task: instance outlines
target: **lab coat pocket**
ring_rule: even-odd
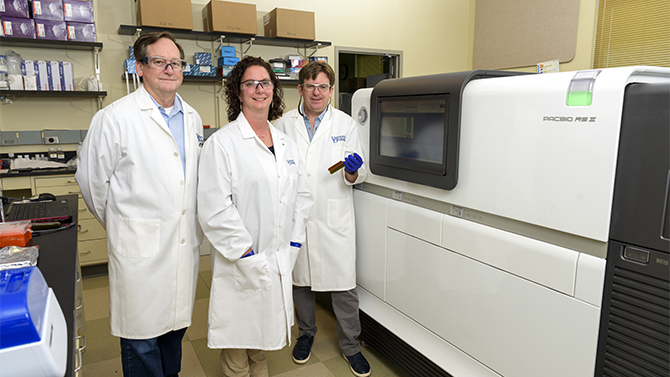
[[[152,258],[158,253],[160,240],[160,219],[137,219],[120,217],[118,225],[118,246],[117,251],[121,256],[129,258]]]
[[[352,221],[351,210],[351,203],[350,199],[329,199],[327,207],[327,222],[328,226],[332,229],[336,229],[345,228],[350,225]]]
[[[270,268],[265,254],[261,253],[252,256],[240,259],[234,263],[234,276],[236,289],[240,291],[252,291],[265,290],[271,285],[270,274]]]

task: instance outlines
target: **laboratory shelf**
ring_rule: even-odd
[[[247,43],[269,46],[290,47],[301,49],[309,49],[326,47],[331,46],[331,42],[284,38],[274,38],[241,34],[214,32],[207,32],[168,28],[142,26],[124,25],[120,25],[118,31],[118,35],[135,35],[139,29],[140,34],[155,32],[168,31],[173,34],[176,38],[181,39],[204,41],[220,41],[226,43],[244,44]]]
[[[6,90],[2,89],[4,90],[0,90],[0,97],[69,97],[89,97],[94,98],[99,97],[103,97],[107,96],[107,91],[42,91],[20,90]]]
[[[35,39],[20,38],[4,37],[0,37],[0,45],[4,47],[23,47],[44,48],[55,49],[78,50],[86,50],[91,51],[98,50],[98,51],[102,50],[103,46],[102,42],[85,42],[65,41],[57,40]]]

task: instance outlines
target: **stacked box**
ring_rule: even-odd
[[[133,59],[125,59],[124,64],[124,72],[126,72],[129,74],[135,74],[137,73],[136,68],[136,61]]]
[[[21,38],[25,38],[36,39],[35,26],[34,19],[6,17],[2,17],[2,24],[5,36],[8,37]]]
[[[96,42],[96,31],[95,24],[90,23],[70,22],[66,22],[68,40],[72,41],[87,42]]]
[[[315,23],[314,12],[302,11],[288,9],[276,8],[263,17],[264,27],[264,33],[266,37],[302,39],[315,40]]]
[[[41,20],[64,21],[63,4],[62,0],[32,0],[33,18],[36,20]]]
[[[233,67],[234,66],[218,66],[216,69],[217,76],[224,77],[228,77],[232,71]]]
[[[220,56],[223,57],[236,57],[236,48],[233,46],[222,46],[220,50]]]
[[[311,62],[315,61],[319,62],[328,63],[328,57],[322,56],[312,56],[314,57],[310,57],[309,60]]]
[[[196,52],[194,56],[194,62],[196,65],[211,66],[212,64],[212,55],[211,53],[203,52]]]
[[[74,91],[74,79],[72,63],[70,62],[60,62],[59,68],[60,70],[61,90],[68,91]]]
[[[250,4],[216,0],[212,0],[202,10],[204,32],[219,32],[245,34],[256,35],[257,31],[256,4]]]
[[[42,20],[35,20],[36,30],[36,35],[37,39],[60,40],[66,41],[68,39],[66,23],[64,21]]]
[[[193,66],[195,66],[192,64],[187,64],[183,71],[183,76],[194,76]]]
[[[148,26],[153,26],[163,28],[171,28],[191,30],[193,28],[191,0],[137,0],[137,25]]]
[[[37,85],[38,90],[44,91],[48,91],[49,89],[48,76],[47,61],[42,60],[38,60],[36,63]]]
[[[30,18],[28,0],[0,0],[2,7],[0,7],[0,17],[5,18],[5,17],[22,18]]]
[[[47,61],[47,65],[48,83],[50,91],[58,91],[62,90],[61,84],[60,71],[60,63],[57,61]]]
[[[32,60],[21,60],[21,68],[23,79],[24,90],[38,90],[37,83],[36,62]]]
[[[212,77],[216,76],[216,71],[215,67],[211,66],[210,66],[193,65],[192,70],[194,76],[205,76]]]
[[[64,20],[67,22],[94,23],[94,19],[92,3],[91,1],[75,0],[63,0],[63,8]]]
[[[240,60],[240,58],[234,57],[222,57],[218,59],[218,66],[233,66],[239,62]]]
[[[129,59],[135,60],[134,51],[133,46],[129,46]]]

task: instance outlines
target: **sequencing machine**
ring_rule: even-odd
[[[670,69],[654,67],[626,67],[535,75],[493,71],[471,71],[382,81],[375,88],[358,90],[352,98],[352,114],[359,121],[366,162],[373,174],[354,191],[357,234],[357,275],[364,340],[414,376],[494,377],[667,376],[670,369],[670,285],[669,281],[670,217]]]

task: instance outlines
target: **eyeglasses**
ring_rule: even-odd
[[[273,88],[273,82],[269,80],[260,80],[262,81],[249,79],[241,82],[241,86],[245,89],[251,91],[256,90],[260,84],[262,89],[269,89]]]
[[[164,57],[158,56],[148,56],[150,57],[145,57],[140,61],[152,67],[162,70],[166,69],[167,66],[169,66],[175,71],[183,71],[188,63],[182,59],[169,59]]]
[[[309,83],[305,84],[301,84],[302,88],[308,92],[313,92],[317,87],[319,92],[324,92],[328,91],[331,87],[331,85],[323,83],[324,84],[314,84]]]

